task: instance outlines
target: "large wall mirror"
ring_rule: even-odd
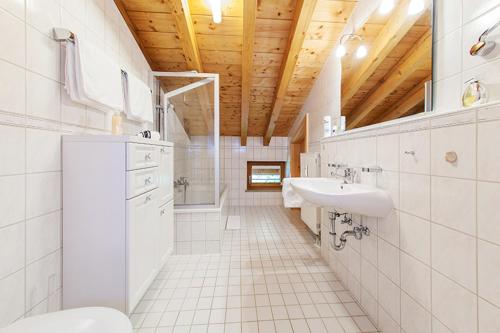
[[[433,19],[432,0],[381,0],[379,5],[362,26],[351,34],[342,36],[342,46],[337,51],[342,63],[342,85],[341,96],[342,115],[346,116],[347,128],[352,129],[416,114],[432,108],[430,94],[432,90],[432,27]]]

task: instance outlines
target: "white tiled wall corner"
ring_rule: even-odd
[[[396,209],[386,217],[372,221],[366,218],[364,223],[371,228],[371,235],[359,241],[348,239],[347,248],[339,252],[332,250],[327,239],[322,241],[322,253],[343,282],[383,332],[447,332],[497,332],[500,328],[496,316],[500,316],[500,288],[496,282],[500,272],[500,243],[497,212],[500,193],[500,156],[496,148],[500,131],[500,103],[489,107],[487,112],[482,109],[433,118],[427,122],[411,121],[402,125],[394,124],[396,134],[386,135],[390,128],[353,135],[338,136],[322,142],[321,153],[329,160],[324,162],[346,163],[357,168],[368,166],[373,156],[363,161],[357,156],[372,145],[368,139],[376,140],[376,159],[388,168],[376,175],[378,186],[388,191],[394,199]],[[456,162],[447,162],[444,155],[452,150],[459,156]],[[360,182],[373,184],[371,177],[359,177]],[[323,214],[322,227],[328,231],[330,225]],[[393,173],[398,181],[389,181]],[[322,170],[324,176],[328,176],[328,170]],[[415,155],[404,153],[413,150]]]
[[[61,135],[75,133],[101,134],[110,132],[109,117],[101,112],[69,101],[62,84],[64,48],[52,39],[51,32],[52,27],[66,27],[100,45],[121,65],[147,82],[150,68],[112,0],[45,1],[33,0],[1,0],[0,5],[0,43],[5,46],[0,49],[0,154],[0,295],[0,327],[22,317],[61,309]],[[143,126],[135,122],[125,121],[126,134],[134,134]]]
[[[248,137],[247,142],[247,146],[242,147],[240,144],[240,137],[234,136],[223,136],[220,141],[220,165],[221,183],[226,184],[229,189],[229,196],[230,206],[265,206],[269,205],[274,206],[282,204],[282,197],[280,192],[246,192],[247,161],[288,161],[288,137],[273,137],[269,146],[263,146],[262,137]]]

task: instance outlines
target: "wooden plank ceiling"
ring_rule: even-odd
[[[402,0],[390,15],[384,16],[375,13],[357,33],[363,37],[363,42],[368,48],[368,54],[366,58],[356,59],[354,53],[360,41],[349,41],[347,45],[347,54],[342,59],[342,114],[346,116],[348,128],[356,128],[417,113],[423,111],[424,95],[423,84],[432,78],[432,55],[431,16],[430,8],[418,15],[412,16],[407,15],[407,7],[410,0]]]
[[[253,36],[253,47],[246,47],[243,53],[243,10],[244,0],[229,0],[224,4],[222,24],[215,24],[205,0],[115,0],[129,26],[135,35],[144,53],[154,70],[167,71],[201,70],[220,74],[220,115],[221,135],[237,135],[263,136],[267,133],[276,136],[287,135],[328,55],[338,38],[357,1],[339,0],[316,0],[307,21],[302,21],[302,32],[298,34],[302,42],[293,44],[293,31],[300,16],[296,9],[303,10],[311,0],[257,0]],[[188,95],[174,101],[177,110],[188,121],[191,134],[204,134],[207,125],[202,116],[201,95],[197,93]],[[169,91],[193,81],[175,78],[162,80],[163,87]],[[275,103],[277,89],[281,82],[284,93],[282,105],[276,113]],[[194,43],[186,43],[186,28],[183,24],[192,24],[194,32]],[[248,117],[247,126],[242,119],[242,89],[248,89],[248,108],[243,107],[243,118]],[[183,22],[178,9],[183,4],[188,6],[189,17]],[[200,67],[193,65],[192,44],[199,51]],[[290,51],[290,44],[300,46],[297,52]],[[284,80],[284,69],[289,70],[290,80]],[[251,66],[248,66],[248,52],[252,53]],[[242,76],[246,77],[246,87],[242,87]],[[273,105],[275,121],[270,122]],[[284,66],[287,61],[294,66]],[[245,20],[251,19],[251,15],[246,15]],[[253,26],[245,21],[246,27]],[[246,130],[242,131],[242,123]]]

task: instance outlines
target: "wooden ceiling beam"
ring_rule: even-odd
[[[421,17],[423,15],[427,15],[427,10],[423,10],[417,15],[408,15],[408,7],[411,0],[403,0],[398,6],[378,35],[370,48],[369,54],[354,73],[349,78],[342,87],[341,102],[341,106],[345,107],[351,99],[371,76],[380,65],[399,43],[408,32]],[[426,9],[430,5],[430,1],[426,0]]]
[[[352,129],[357,127],[373,109],[377,106],[391,93],[401,84],[424,64],[429,58],[432,46],[432,34],[430,28],[420,39],[415,45],[400,61],[382,81],[380,85],[364,99],[362,103],[357,107],[353,113],[347,116],[348,125],[347,128]],[[352,119],[348,119],[350,115]]]
[[[400,99],[395,105],[386,112],[376,119],[375,123],[387,121],[399,118],[405,115],[413,108],[423,101],[425,98],[425,83],[433,78],[430,75],[420,82]]]
[[[293,22],[288,41],[287,47],[280,70],[277,92],[273,104],[273,106],[264,137],[264,145],[269,145],[272,136],[279,116],[284,103],[287,90],[297,63],[299,54],[306,36],[307,31],[313,15],[317,0],[297,0]]]
[[[196,37],[193,23],[189,7],[187,0],[169,0],[173,9],[173,15],[175,19],[177,28],[177,32],[181,46],[183,50],[187,65],[190,70],[194,70],[200,73],[204,72],[202,62]],[[195,89],[202,112],[202,116],[206,124],[208,132],[213,131],[213,122],[212,111],[209,94],[206,86]]]
[[[253,61],[253,56],[256,22],[256,17],[257,5],[255,0],[243,0],[243,31],[242,64],[242,85],[241,94],[242,98],[241,105],[241,146],[246,146],[248,133],[248,121],[250,108],[252,83]]]

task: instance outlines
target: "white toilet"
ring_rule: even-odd
[[[0,333],[132,333],[133,329],[130,320],[121,312],[114,309],[99,307],[87,307],[55,312],[36,316],[20,320],[4,328],[0,328]]]

